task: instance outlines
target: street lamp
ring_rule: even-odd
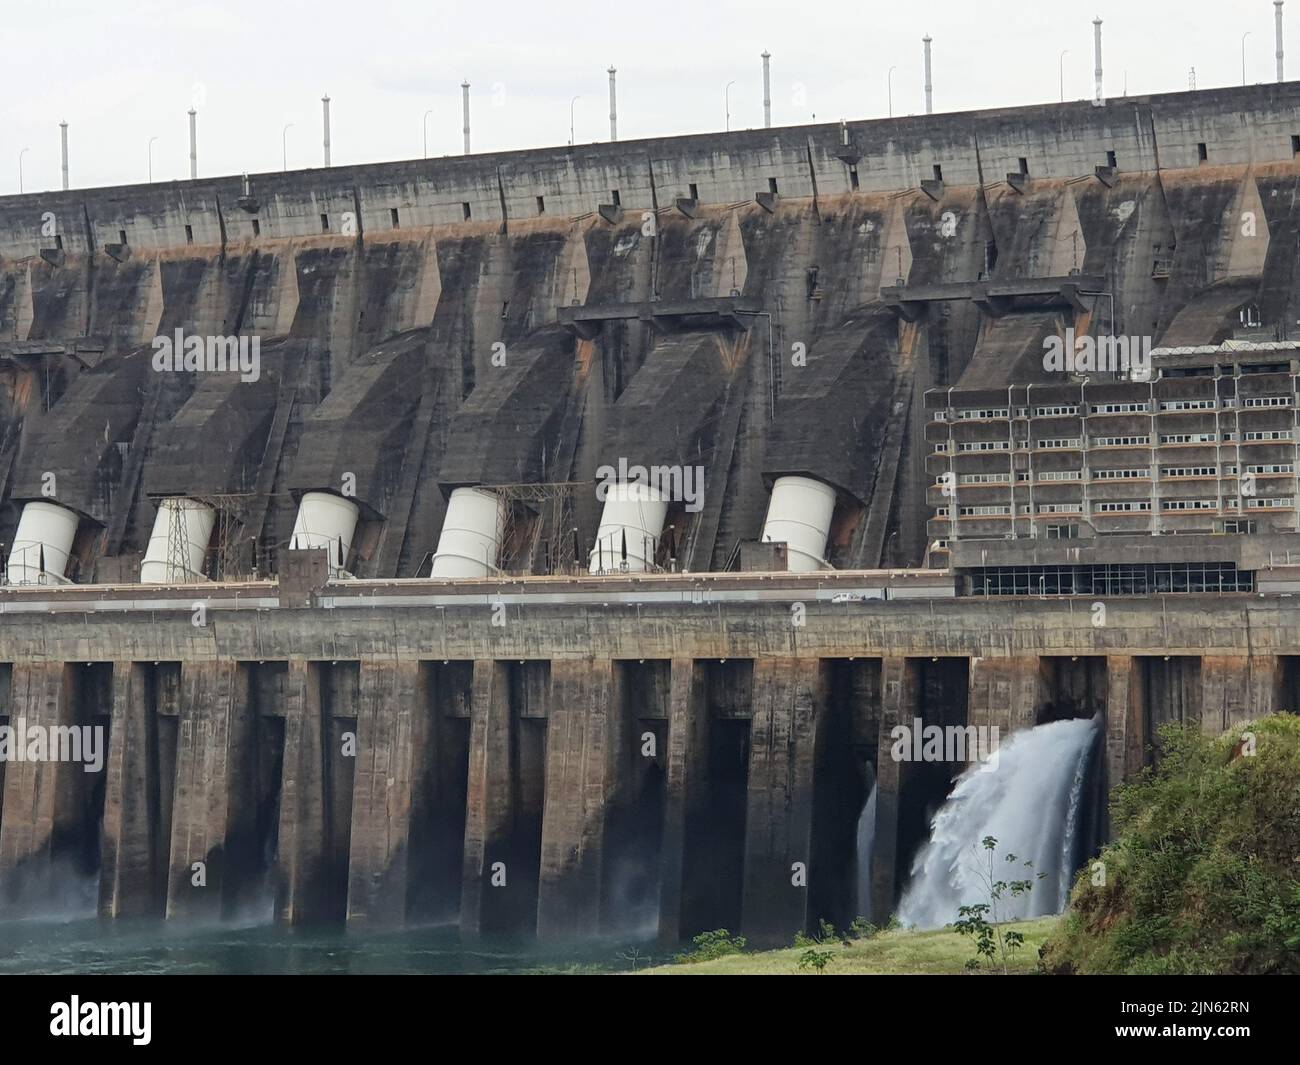
[[[735,84],[735,80],[728,82],[724,90],[724,103],[726,114],[726,130],[729,131],[729,121],[730,117],[729,104],[729,91],[731,86]]]
[[[422,129],[423,157],[427,159],[427,119],[432,114],[432,110],[427,110],[424,114],[422,120]]]
[[[890,117],[892,117],[892,75],[897,66],[891,66],[887,73],[888,112]]]
[[[148,182],[152,184],[152,144],[158,139],[157,135],[153,137],[149,138],[147,147],[148,163]]]
[[[1061,51],[1058,61],[1058,72],[1060,87],[1060,101],[1064,102],[1063,73],[1063,60],[1070,50],[1066,49]]]
[[[20,152],[18,158],[19,180],[19,189],[20,195],[23,191],[23,155],[31,149],[25,146]]]
[[[1245,44],[1246,38],[1251,35],[1251,31],[1246,31],[1241,38],[1241,55],[1242,77],[1242,84],[1246,86],[1246,71]]]
[[[575,142],[574,131],[574,106],[577,100],[581,99],[580,95],[572,97],[570,105],[570,132],[569,145],[573,146]]]
[[[287,130],[294,127],[294,123],[289,123],[284,126],[282,130],[282,164],[283,170],[287,171]]]

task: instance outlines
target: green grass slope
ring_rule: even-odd
[[[1159,765],[1115,791],[1113,839],[1096,864],[1081,871],[1065,917],[1043,952],[1047,972],[1160,974],[1243,973],[1300,973],[1300,717],[1281,713],[1237,728],[1215,739],[1192,729],[1173,728],[1162,731]]]
[[[962,936],[951,928],[923,931],[901,930],[883,932],[869,939],[853,941],[849,945],[831,944],[825,947],[833,955],[823,971],[824,975],[936,975],[965,973],[967,961],[975,956],[973,939]],[[643,970],[643,974],[666,975],[787,975],[813,972],[797,966],[807,947],[792,947],[782,949],[731,954],[706,961],[666,965]],[[1037,971],[1039,949],[1059,920],[1056,916],[1003,925],[1002,929],[1016,929],[1025,935],[1025,945],[1014,956],[1009,967],[1010,972],[1023,974]],[[987,965],[976,972],[989,972]]]

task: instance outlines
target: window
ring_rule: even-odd
[[[1026,157],[1019,157],[1018,161],[1020,173],[1024,176],[1029,176],[1029,167]]]
[[[1245,407],[1285,407],[1290,405],[1292,401],[1291,397],[1283,396],[1252,396],[1245,397],[1243,402]]]
[[[192,225],[188,224],[185,227],[186,244],[193,244],[193,234]]]
[[[540,195],[536,195],[536,202],[537,214],[541,215],[545,214],[545,205],[544,196]]]
[[[1249,441],[1280,440],[1287,440],[1291,439],[1291,430],[1269,430],[1267,431],[1249,431],[1244,434],[1244,440]]]
[[[1255,534],[1257,527],[1257,522],[1254,520],[1241,519],[1237,520],[1228,520],[1223,522],[1223,529],[1224,533],[1240,534]]]
[[[1163,500],[1162,509],[1170,511],[1212,510],[1217,508],[1216,500]]]
[[[394,207],[395,208],[390,208],[390,224],[393,229],[399,228],[399,209]]]
[[[1081,480],[1081,471],[1077,470],[1057,470],[1055,471],[1040,471],[1037,475],[1037,480],[1042,481],[1076,481]]]
[[[621,197],[619,189],[611,189],[611,199],[614,206],[621,206]]]
[[[1010,446],[1009,441],[1002,440],[998,441],[968,441],[958,442],[958,452],[991,451],[998,451],[1009,450]]]
[[[773,195],[778,195],[778,183],[776,178],[769,178],[768,181],[769,192]]]
[[[1165,478],[1194,477],[1217,477],[1217,469],[1212,466],[1194,466],[1192,467],[1166,467],[1161,469],[1161,476]]]
[[[964,506],[959,508],[959,516],[1005,516],[1010,514],[1010,505],[983,505],[981,506]]]
[[[124,245],[128,244],[126,231],[123,229],[119,229],[119,243]]]
[[[1107,160],[1107,166],[1111,168],[1117,168],[1117,158],[1115,150],[1108,150],[1106,154]]]
[[[63,239],[61,235],[57,234],[55,236],[55,245],[56,249],[61,250],[63,249]]]
[[[260,235],[260,221],[255,217],[252,221],[253,234],[255,238]]]
[[[1275,497],[1271,498],[1247,498],[1247,509],[1268,509],[1289,508],[1293,507],[1295,501],[1290,497]]]
[[[1201,409],[1212,409],[1215,405],[1215,400],[1211,398],[1205,399],[1188,399],[1161,401],[1159,407],[1160,411],[1183,411]]]
[[[1149,446],[1150,442],[1149,436],[1104,436],[1093,439],[1093,444],[1098,447],[1123,446]]]
[[[961,410],[957,412],[959,420],[966,420],[1005,419],[1009,414],[1008,408],[986,408],[984,409],[973,409]]]
[[[1112,403],[1094,404],[1091,409],[1093,414],[1114,414],[1137,413],[1149,413],[1149,405],[1144,402],[1114,402]]]
[[[851,189],[855,191],[859,189],[859,176],[856,166],[851,166],[849,170],[850,185]]]
[[[1038,440],[1036,445],[1038,449],[1074,449],[1079,447],[1081,442],[1079,438],[1055,438],[1051,439]]]
[[[1010,478],[1008,473],[1001,472],[999,473],[983,473],[961,474],[958,478],[958,484],[998,484],[1009,483]]]
[[[1150,472],[1149,468],[1118,468],[1114,469],[1098,469],[1092,471],[1093,480],[1107,480],[1140,479],[1149,477]]]
[[[327,213],[321,213],[320,218],[321,232],[328,232],[330,228],[329,221],[329,217]]]
[[[1211,443],[1215,442],[1215,435],[1211,433],[1185,433],[1181,434],[1163,434],[1158,438],[1161,444]]]
[[[1289,474],[1293,472],[1293,464],[1289,463],[1278,463],[1274,464],[1265,464],[1249,465],[1245,468],[1248,473],[1263,474]]]
[[[468,221],[471,217],[471,208],[469,202],[462,202],[463,219]]]
[[[1202,164],[1208,161],[1208,154],[1206,142],[1199,142],[1197,145],[1198,163]]]
[[[694,182],[689,185],[689,198],[692,200],[699,200],[697,186]]]
[[[1079,410],[1078,405],[1072,404],[1066,405],[1045,406],[1035,408],[1035,417],[1068,416],[1077,415]]]
[[[1098,510],[1103,513],[1124,512],[1145,512],[1151,510],[1151,501],[1139,500],[1137,501],[1109,502],[1102,502],[1098,504]]]
[[[1077,502],[1068,502],[1066,503],[1050,503],[1040,504],[1036,507],[1037,513],[1078,513],[1081,509],[1081,504]]]
[[[934,164],[932,169],[933,173],[933,179],[936,181],[943,181],[941,164]]]
[[[1079,535],[1079,526],[1076,524],[1048,524],[1046,527],[1046,539],[1076,539]]]

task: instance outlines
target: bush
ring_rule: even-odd
[[[1279,713],[1212,739],[1195,728],[1162,727],[1159,763],[1117,789],[1113,803],[1114,839],[1097,862],[1085,867],[1076,882],[1066,917],[1042,951],[1043,967],[1052,972],[1167,974],[1224,973],[1300,973],[1300,717]]]
[[[693,938],[694,950],[676,955],[674,961],[681,964],[705,961],[743,952],[747,941],[743,936],[734,936],[725,929],[720,929],[702,933]]]

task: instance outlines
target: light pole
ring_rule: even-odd
[[[287,171],[287,130],[294,127],[294,123],[289,123],[284,126],[282,130],[282,166],[283,170]]]
[[[887,73],[888,115],[892,118],[892,75],[897,66],[891,66]]]
[[[152,184],[152,144],[158,139],[157,135],[153,137],[149,138],[147,147],[148,163],[148,182]]]
[[[570,134],[569,145],[573,146],[575,142],[574,131],[574,107],[577,100],[581,99],[580,95],[572,97],[570,105]]]
[[[1063,73],[1063,61],[1069,50],[1061,50],[1058,60],[1058,75],[1060,87],[1060,101],[1064,102]]]
[[[25,146],[20,152],[18,158],[19,180],[19,190],[20,194],[24,191],[23,180],[23,155],[31,149]]]
[[[726,130],[729,131],[729,121],[730,117],[729,104],[729,91],[731,86],[735,84],[735,80],[728,82],[724,90],[724,104],[726,115]]]
[[[424,114],[422,120],[422,137],[423,153],[422,157],[427,159],[427,119],[432,114],[432,110],[427,110]]]
[[[1243,86],[1246,85],[1246,71],[1245,44],[1246,38],[1251,35],[1251,31],[1246,31],[1241,38],[1241,54],[1242,82]]]

